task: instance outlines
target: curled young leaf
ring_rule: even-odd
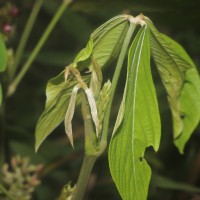
[[[98,115],[99,120],[100,128],[99,132],[101,132],[102,128],[102,125],[106,109],[110,99],[111,87],[111,83],[109,79],[103,86],[102,90],[100,92],[98,101],[97,105]]]
[[[80,87],[85,91],[88,101],[91,111],[91,115],[94,122],[96,129],[96,133],[98,137],[99,129],[99,122],[97,112],[97,108],[94,95],[91,89],[89,89],[84,81],[81,76],[80,72],[75,68],[70,66],[66,68],[67,74],[69,74],[71,72],[76,78],[80,86],[78,87]]]
[[[102,83],[103,78],[102,76],[102,72],[97,62],[93,59],[92,61],[93,65],[92,64],[90,71],[91,69],[92,74],[91,72],[91,77],[90,86],[89,86],[91,89],[94,95],[95,99],[99,96],[100,91]]]
[[[72,120],[74,113],[76,101],[77,93],[81,86],[78,83],[73,89],[71,95],[71,96],[68,107],[65,117],[64,123],[65,127],[65,131],[67,135],[72,146],[73,147],[74,147],[73,143],[72,126]]]
[[[97,106],[95,101],[94,96],[91,90],[92,89],[87,88],[83,88],[87,97],[89,105],[91,110],[91,114],[93,121],[95,125],[96,132],[97,138],[99,135],[99,122],[97,110]]]

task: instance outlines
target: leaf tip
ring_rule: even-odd
[[[40,146],[41,145],[36,143],[35,148],[35,153],[37,153]]]

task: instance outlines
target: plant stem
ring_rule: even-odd
[[[91,171],[97,158],[97,156],[89,156],[85,155],[82,166],[78,180],[76,188],[74,193],[73,196],[72,200],[82,200],[84,195],[85,190],[88,182]]]
[[[107,138],[109,123],[111,108],[114,95],[118,81],[123,64],[127,51],[128,47],[134,31],[136,27],[136,24],[134,23],[130,23],[130,26],[124,41],[122,47],[122,49],[119,56],[115,71],[112,81],[111,91],[109,103],[107,107],[104,119],[103,127],[102,132],[102,137],[101,142],[102,142],[106,143],[107,139]]]
[[[104,150],[105,148],[101,146],[98,145],[97,139],[94,128],[93,123],[91,116],[90,109],[88,105],[88,102],[85,94],[83,92],[82,97],[82,113],[84,121],[85,137],[85,155],[80,174],[78,180],[77,185],[73,194],[72,200],[82,200],[84,195],[85,190],[88,183],[88,181],[91,171],[96,160],[101,154]]]
[[[30,35],[30,33],[32,29],[36,19],[40,10],[44,0],[36,0],[33,8],[29,18],[26,24],[25,28],[21,37],[20,42],[16,51],[14,66],[13,64],[12,69],[10,76],[11,80],[12,80],[15,74],[17,69],[22,56],[28,39]]]
[[[32,52],[30,56],[23,66],[21,70],[17,76],[14,80],[9,87],[8,92],[8,96],[11,96],[15,91],[18,85],[26,73],[28,69],[29,69],[32,63],[38,54],[44,44],[48,38],[50,34],[54,28],[56,24],[65,10],[71,2],[73,0],[64,0],[60,7],[58,9],[56,13],[46,29],[39,41]]]

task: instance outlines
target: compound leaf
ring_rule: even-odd
[[[143,26],[140,31],[139,31],[130,48],[128,58],[128,68],[126,84],[123,100],[124,104],[121,108],[121,111],[124,106],[124,114],[123,119],[119,116],[122,113],[118,113],[118,117],[121,118],[121,124],[118,124],[112,137],[109,148],[109,163],[112,176],[123,200],[128,200],[132,199],[137,200],[145,200],[147,197],[148,187],[151,175],[151,169],[144,158],[144,154],[146,147],[153,146],[156,151],[158,150],[160,139],[160,120],[155,89],[152,78],[150,67],[150,54],[149,31],[148,26]]]
[[[120,51],[120,48],[128,28],[129,21],[127,19],[126,15],[121,15],[116,17],[115,17],[105,23],[97,29],[92,33],[89,41],[87,44],[86,48],[82,49],[77,55],[74,60],[73,63],[75,67],[77,66],[80,71],[85,68],[89,68],[92,63],[90,58],[92,57],[99,66],[101,68],[110,61],[115,58],[116,54]],[[46,94],[47,97],[45,109],[38,121],[36,128],[36,143],[35,147],[36,151],[49,134],[61,123],[64,118],[68,105],[70,96],[73,88],[77,83],[76,81],[72,81],[65,83],[64,76],[64,71],[56,77],[50,80],[47,85]],[[90,78],[90,75],[84,78],[87,83]]]

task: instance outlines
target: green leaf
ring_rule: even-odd
[[[109,148],[109,163],[112,176],[123,200],[146,200],[147,196],[149,182],[151,175],[151,171],[149,166],[144,158],[144,154],[146,147],[153,146],[156,151],[158,150],[160,141],[160,120],[155,89],[152,78],[150,67],[150,55],[149,32],[148,26],[143,26],[140,31],[139,31],[130,48],[128,58],[128,68],[126,84],[126,88],[123,99],[124,104],[121,108],[121,111],[124,110],[124,116],[119,117],[122,113],[118,112],[118,117],[122,119],[116,130],[112,137]]]
[[[121,49],[122,44],[128,30],[129,24],[129,22],[127,18],[127,15],[120,15],[111,19],[102,25],[91,34],[91,36],[94,42],[94,45],[93,56],[96,61],[100,67],[101,68],[103,68],[116,57]]]
[[[42,142],[46,139],[46,138],[63,120],[66,113],[66,112],[73,87],[77,84],[77,80],[71,80],[69,79],[65,84],[64,79],[64,72],[63,72],[56,77],[52,79],[48,82],[47,87],[46,94],[47,98],[44,112],[42,114],[39,119],[37,123],[36,130],[36,140],[35,147],[36,151],[37,151]],[[88,80],[88,77],[86,77],[85,80]]]
[[[199,123],[200,117],[200,79],[197,71],[195,68],[187,71],[186,76],[185,85],[184,83],[183,89],[181,93],[180,100],[180,108],[182,115],[184,127],[182,132],[180,136],[174,140],[175,144],[182,154],[186,143],[189,139],[194,130]]]
[[[87,44],[85,48],[81,50],[75,58],[73,63],[76,64],[82,61],[84,61],[88,59],[92,53],[93,49],[93,41],[91,37]]]
[[[7,53],[6,48],[2,37],[0,34],[0,72],[1,72],[5,71],[7,63]]]
[[[194,64],[191,59],[182,47],[177,43],[175,41],[164,35],[159,33],[153,25],[151,21],[148,18],[146,21],[151,30],[151,47],[152,53],[163,83],[166,89],[171,110],[173,119],[173,128],[175,144],[182,154],[185,144],[191,135],[195,128],[199,122],[200,116],[200,81],[198,73]]]
[[[93,59],[99,66],[101,68],[110,61],[115,58],[115,54],[120,51],[120,48],[128,27],[128,22],[127,17],[128,16],[124,15],[113,18],[94,31],[86,47],[80,51],[74,60],[74,66],[78,65],[79,70],[83,68],[80,67],[89,68],[92,63],[91,56]],[[46,94],[47,98],[46,103],[45,110],[40,117],[37,124],[36,129],[36,142],[35,147],[36,151],[49,134],[61,123],[64,118],[68,105],[71,92],[77,81],[68,81],[65,85],[64,75],[64,71],[62,73],[48,82]],[[86,82],[89,80],[90,76],[84,78]]]

